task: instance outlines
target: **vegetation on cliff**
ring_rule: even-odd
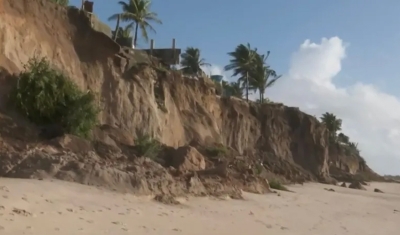
[[[206,75],[202,69],[208,65],[197,47],[188,47],[182,55],[179,71],[172,72],[162,63],[144,64],[143,74],[129,69],[129,77],[134,73],[135,79],[122,80],[119,71],[127,74],[127,67],[108,73],[109,66],[115,70],[112,64],[102,67],[103,71],[94,87],[108,100],[104,102],[104,111],[101,116],[104,124],[108,124],[118,132],[128,129],[126,135],[133,140],[126,141],[127,146],[116,143],[114,147],[126,151],[128,162],[137,157],[149,158],[159,163],[167,156],[172,156],[177,153],[169,152],[172,146],[179,144],[196,148],[207,166],[206,174],[212,166],[224,176],[229,172],[234,179],[242,177],[245,182],[267,177],[272,188],[282,189],[282,183],[329,178],[327,161],[330,157],[327,150],[333,146],[347,146],[349,150],[355,149],[358,157],[357,144],[350,142],[350,138],[341,132],[341,121],[334,114],[325,113],[321,120],[329,130],[331,146],[327,145],[326,129],[316,119],[303,113],[296,108],[273,105],[257,105],[256,103],[270,102],[264,93],[281,78],[267,63],[270,53],[263,54],[248,44],[240,44],[229,54],[230,60],[225,69],[237,77],[237,82],[215,82],[221,88],[218,94],[237,97],[242,99],[244,94],[248,100],[252,90],[260,95],[255,103],[249,100],[249,105],[235,99],[221,99],[214,97],[214,92],[207,79],[187,79]],[[93,93],[82,92],[63,74],[51,68],[50,62],[45,59],[32,59],[22,74],[12,95],[12,100],[16,109],[31,121],[40,125],[57,124],[62,126],[70,133],[86,137],[95,124],[98,110]],[[113,38],[126,38],[132,40],[131,34],[136,27],[135,39],[140,25],[132,18],[125,27],[117,27]],[[93,143],[105,141],[104,131],[99,126],[94,133]],[[117,83],[110,90],[99,88],[97,84],[106,83],[110,78],[122,83]],[[87,68],[67,69],[73,77],[88,73]],[[93,86],[93,73],[81,79],[88,88]],[[221,113],[210,112],[206,106],[216,101]],[[164,114],[150,107],[155,101],[159,107],[164,107]],[[131,88],[135,89],[140,86],[129,99],[125,99]],[[359,158],[349,157],[357,166],[353,172],[357,171]],[[126,52],[120,60],[131,60],[130,54]],[[141,131],[153,134],[154,139],[146,135],[136,135]],[[56,65],[67,66],[54,57]],[[83,48],[80,54],[86,54],[91,52]],[[342,159],[345,157],[343,151],[338,151]],[[99,67],[93,66],[92,71],[98,71]],[[200,120],[193,120],[195,115]],[[283,179],[274,180],[277,176]],[[73,57],[79,61],[81,57]],[[161,166],[169,167],[167,163]],[[117,20],[122,18],[120,13]],[[181,102],[185,98],[188,102]],[[186,106],[185,114],[182,110]],[[205,170],[205,166],[198,169]],[[164,127],[171,125],[170,129]],[[154,97],[150,95],[153,91]]]
[[[338,133],[341,129],[342,124],[342,120],[338,118],[333,114],[328,112],[327,112],[322,115],[321,120],[324,125],[325,125],[329,132],[329,138],[330,144],[339,144],[345,148],[346,154],[351,155],[356,155],[358,156],[360,152],[358,148],[358,144],[354,142],[351,142],[349,137],[343,133]]]
[[[269,56],[270,52],[268,50],[267,55],[257,53],[256,47],[255,49],[251,48],[250,44],[245,45],[240,43],[233,52],[229,52],[228,54],[231,58],[230,62],[225,68],[226,71],[233,70],[233,76],[239,76],[237,82],[241,84],[245,88],[246,100],[249,101],[249,90],[258,90],[260,97],[260,102],[264,102],[264,95],[266,88],[270,87],[281,77],[276,74],[276,72],[265,62]]]
[[[76,85],[63,73],[53,69],[49,61],[45,58],[38,59],[34,57],[24,66],[25,70],[20,73],[18,77],[17,83],[10,95],[10,101],[18,112],[34,123],[40,125],[47,125],[54,124],[59,125],[63,128],[65,132],[85,137],[88,137],[91,130],[97,123],[97,117],[99,110],[95,101],[95,95],[90,91],[86,92],[80,91]]]
[[[203,76],[204,74],[202,67],[206,66],[210,66],[210,64],[205,62],[205,60],[201,57],[200,50],[197,48],[192,47],[188,47],[185,51],[181,56],[182,60],[181,61],[181,69],[184,74],[187,74],[199,76]]]
[[[117,20],[117,28],[118,30],[119,21],[125,22],[129,22],[129,26],[134,27],[134,37],[133,46],[135,47],[137,46],[138,32],[140,27],[143,38],[148,42],[148,35],[147,30],[149,29],[155,33],[155,30],[150,23],[153,22],[160,24],[163,22],[158,18],[157,13],[150,11],[151,5],[151,0],[128,0],[127,2],[119,1],[118,3],[122,8],[122,12],[112,15],[108,20]]]

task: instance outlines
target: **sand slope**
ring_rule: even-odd
[[[297,193],[288,193],[261,195],[245,194],[246,201],[230,200],[220,200],[209,198],[192,198],[183,200],[183,204],[178,206],[169,206],[154,202],[150,198],[138,197],[111,192],[92,187],[60,181],[47,181],[8,179],[0,178],[0,234],[115,234],[174,234],[197,235],[212,234],[221,235],[250,234],[254,235],[263,234],[313,234],[318,235],[349,234],[356,235],[397,234],[400,230],[400,184],[373,183],[373,187],[379,187],[385,194],[374,193],[370,186],[368,191],[360,191],[333,186],[335,193],[323,190],[328,185],[312,184],[290,187]]]

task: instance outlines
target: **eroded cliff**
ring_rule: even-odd
[[[133,51],[126,53],[105,34],[93,30],[86,15],[74,8],[66,9],[44,0],[3,0],[0,4],[0,66],[2,73],[0,77],[1,97],[0,105],[4,106],[8,91],[14,80],[6,75],[20,72],[28,59],[34,56],[45,56],[58,68],[63,71],[83,89],[90,89],[99,94],[102,111],[100,115],[101,126],[94,131],[93,141],[111,146],[134,145],[137,135],[145,133],[151,135],[167,146],[176,147],[190,145],[206,146],[220,144],[229,148],[235,156],[252,156],[265,164],[266,170],[293,180],[301,176],[308,180],[316,179],[325,180],[329,177],[329,159],[335,165],[341,161],[336,153],[329,154],[328,138],[326,129],[317,119],[302,112],[298,109],[278,104],[263,104],[247,103],[237,98],[222,98],[216,95],[213,83],[206,78],[197,80],[183,77],[180,73],[163,69],[150,61],[144,64],[139,54]],[[356,160],[352,163],[340,168],[353,174],[364,170],[355,164]]]

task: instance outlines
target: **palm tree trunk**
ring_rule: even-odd
[[[135,29],[134,44],[135,49],[136,47],[137,41],[138,27],[139,26],[137,22],[136,23]]]
[[[248,103],[249,99],[249,84],[248,71],[246,71],[246,100]]]
[[[114,36],[113,40],[115,41],[116,40],[118,36],[117,36],[119,31],[120,19],[120,15],[118,15],[116,27],[114,32]]]
[[[261,91],[261,89],[259,89],[260,95],[260,103],[263,103],[263,95]]]
[[[264,103],[265,95],[265,90],[263,90],[262,93],[262,99]]]

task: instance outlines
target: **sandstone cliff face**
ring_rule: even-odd
[[[345,149],[339,145],[333,145],[329,146],[329,160],[330,166],[331,168],[335,167],[341,170],[342,171],[347,172],[351,174],[355,174],[360,171],[364,171],[365,169],[365,165],[364,167],[363,162],[359,156],[350,154],[346,154]]]
[[[302,167],[318,178],[323,178],[329,175],[329,153],[327,133],[324,127],[313,117],[302,112],[297,109],[275,104],[258,105],[233,98],[223,98],[216,96],[213,84],[205,78],[198,80],[185,78],[172,71],[165,71],[157,67],[135,65],[135,56],[127,59],[116,56],[120,49],[106,35],[93,31],[87,22],[87,18],[76,9],[65,9],[43,0],[3,0],[0,4],[0,65],[2,69],[11,73],[19,72],[30,57],[36,55],[45,56],[68,75],[83,89],[91,89],[99,94],[102,110],[100,116],[101,124],[112,127],[124,133],[124,141],[128,144],[134,144],[134,140],[138,133],[146,133],[154,136],[166,145],[177,147],[188,144],[194,141],[203,144],[221,143],[245,155],[255,149],[260,150],[266,154],[283,159],[288,162]],[[113,141],[100,130],[94,132],[94,139],[109,143]],[[1,95],[5,95],[12,81],[0,79]],[[350,173],[357,171],[356,166],[347,166]]]
[[[355,175],[359,178],[365,180],[371,180],[380,181],[385,179],[380,176],[371,169],[363,158],[357,154],[351,154],[347,153],[345,147],[338,144],[334,144],[329,146],[329,167],[330,175],[341,180],[347,179],[347,181],[350,181],[349,178]]]

